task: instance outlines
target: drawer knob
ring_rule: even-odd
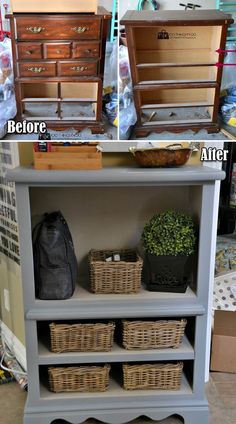
[[[44,67],[32,67],[28,68],[28,71],[30,71],[34,73],[41,73],[46,70]]]
[[[78,33],[82,33],[86,32],[89,28],[87,27],[73,27],[72,30]]]
[[[70,68],[72,69],[70,70],[73,70],[77,72],[82,72],[88,70],[88,67],[84,66],[75,66]]]
[[[34,34],[36,34],[41,33],[44,29],[45,31],[45,28],[39,27],[29,27],[25,29],[28,29],[26,30]]]

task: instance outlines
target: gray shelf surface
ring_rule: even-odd
[[[31,168],[17,168],[7,171],[7,180],[31,186],[42,186],[46,185],[61,186],[75,185],[80,186],[126,186],[139,185],[150,186],[166,184],[200,184],[217,180],[221,180],[225,178],[225,172],[214,168],[199,166],[186,166],[177,168],[161,168],[157,169],[132,167],[115,167],[105,168],[101,170],[87,171],[38,171]]]
[[[92,402],[92,401],[96,402],[108,400],[112,401],[119,400],[124,402],[129,403],[134,399],[136,401],[140,399],[145,399],[151,400],[151,398],[155,398],[156,400],[159,398],[165,398],[169,402],[175,398],[181,396],[192,395],[192,389],[187,379],[183,373],[183,375],[180,390],[124,390],[119,382],[114,379],[115,378],[110,377],[109,388],[106,392],[99,392],[91,393],[79,392],[56,393],[52,392],[43,384],[41,384],[40,389],[40,396],[41,400],[59,403],[61,400],[76,401],[77,407],[80,401],[85,402],[86,400]]]
[[[49,340],[43,340],[39,338],[38,350],[39,354],[38,359],[38,364],[42,365],[65,364],[92,363],[119,362],[130,361],[128,362],[141,361],[145,361],[188,360],[194,360],[194,349],[185,335],[183,341],[183,342],[178,349],[169,348],[140,350],[142,349],[130,350],[126,350],[115,342],[111,352],[72,352],[56,354],[50,351],[50,344]]]
[[[91,293],[84,287],[77,285],[75,292],[72,298],[65,300],[45,301],[36,299],[33,307],[28,310],[26,314],[26,319],[39,320],[74,319],[118,318],[140,317],[177,316],[186,316],[203,315],[205,312],[205,308],[198,300],[196,295],[193,290],[189,287],[185,293],[171,293],[151,292],[142,288],[140,292],[136,294],[95,294]]]

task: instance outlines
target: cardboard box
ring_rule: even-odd
[[[218,309],[215,313],[214,329],[213,334],[212,346],[211,365],[211,371],[215,371],[232,373],[236,373],[236,312],[224,311],[218,311]]]
[[[56,13],[54,12],[61,13],[97,13],[97,0],[66,0],[68,1],[60,0],[50,0],[52,1],[44,0],[11,0],[11,6],[14,13],[24,12],[25,13]]]

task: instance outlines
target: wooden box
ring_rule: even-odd
[[[34,152],[34,168],[37,170],[98,170],[102,168],[102,152],[97,149],[99,143],[89,143],[88,145],[66,146],[61,146],[56,143],[52,145],[51,152]]]
[[[121,22],[125,27],[131,67],[131,71],[134,90],[134,99],[137,112],[137,118],[136,135],[141,136],[146,136],[152,131],[159,132],[167,130],[176,132],[191,129],[195,131],[205,128],[209,132],[215,132],[220,129],[217,121],[218,115],[220,88],[224,57],[224,53],[218,53],[217,49],[224,49],[228,25],[233,22],[230,16],[219,11],[212,10],[176,11],[145,11],[128,11]]]
[[[11,0],[12,11],[15,13],[56,13],[54,12],[61,13],[97,13],[97,6],[98,8],[97,0],[66,0],[68,1],[60,0],[50,0],[52,1],[44,0]]]

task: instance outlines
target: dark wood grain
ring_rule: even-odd
[[[48,116],[47,127],[62,130],[72,127],[76,129],[90,128],[93,133],[104,133],[104,126],[101,121],[102,115],[102,99],[105,52],[108,24],[112,15],[100,7],[98,15],[86,14],[27,14],[21,13],[13,15],[8,15],[11,25],[15,86],[17,105],[17,120],[25,119],[25,105],[31,100],[35,106],[42,101],[42,107],[50,104],[53,98],[57,105],[57,111],[55,116]],[[96,119],[81,120],[77,117],[73,118],[63,118],[61,110],[62,83],[84,84],[96,83],[98,87],[97,94],[87,96],[88,100],[91,96],[91,102],[97,104],[97,112]],[[75,99],[75,88],[63,97],[71,98],[71,105],[76,104],[86,98],[86,93],[80,86],[83,93],[80,100]],[[53,84],[56,94],[52,94],[46,88],[48,84]]]
[[[59,62],[59,68],[58,66],[59,72],[59,76],[90,76],[97,75],[97,70],[98,66],[96,61],[87,62],[85,61],[73,61],[75,62],[70,61],[64,62],[66,61],[62,62]]]
[[[73,58],[99,58],[100,56],[100,42],[98,41],[85,41],[81,42],[77,42],[73,43]]]
[[[200,25],[217,25],[230,24],[234,22],[231,15],[225,13],[217,10],[167,10],[163,11],[143,10],[144,11],[131,10],[127,11],[121,20],[121,25],[128,25],[126,24],[138,25],[142,24],[147,25],[157,25],[161,24],[170,25]]]
[[[21,42],[17,44],[18,59],[21,60],[26,60],[30,61],[33,59],[43,59],[42,44],[43,43],[25,43]]]
[[[101,18],[92,16],[90,17],[83,17],[79,16],[75,17],[56,17],[53,15],[49,16],[51,17],[39,15],[40,16],[19,16],[15,18],[17,31],[17,38],[20,40],[57,40],[98,39],[100,38],[101,24]]]
[[[44,58],[47,59],[67,59],[71,57],[71,43],[45,43],[44,46]]]
[[[20,77],[29,77],[33,78],[44,77],[52,77],[56,76],[57,73],[56,68],[56,62],[28,62],[26,63],[20,63],[18,64],[19,74]]]

